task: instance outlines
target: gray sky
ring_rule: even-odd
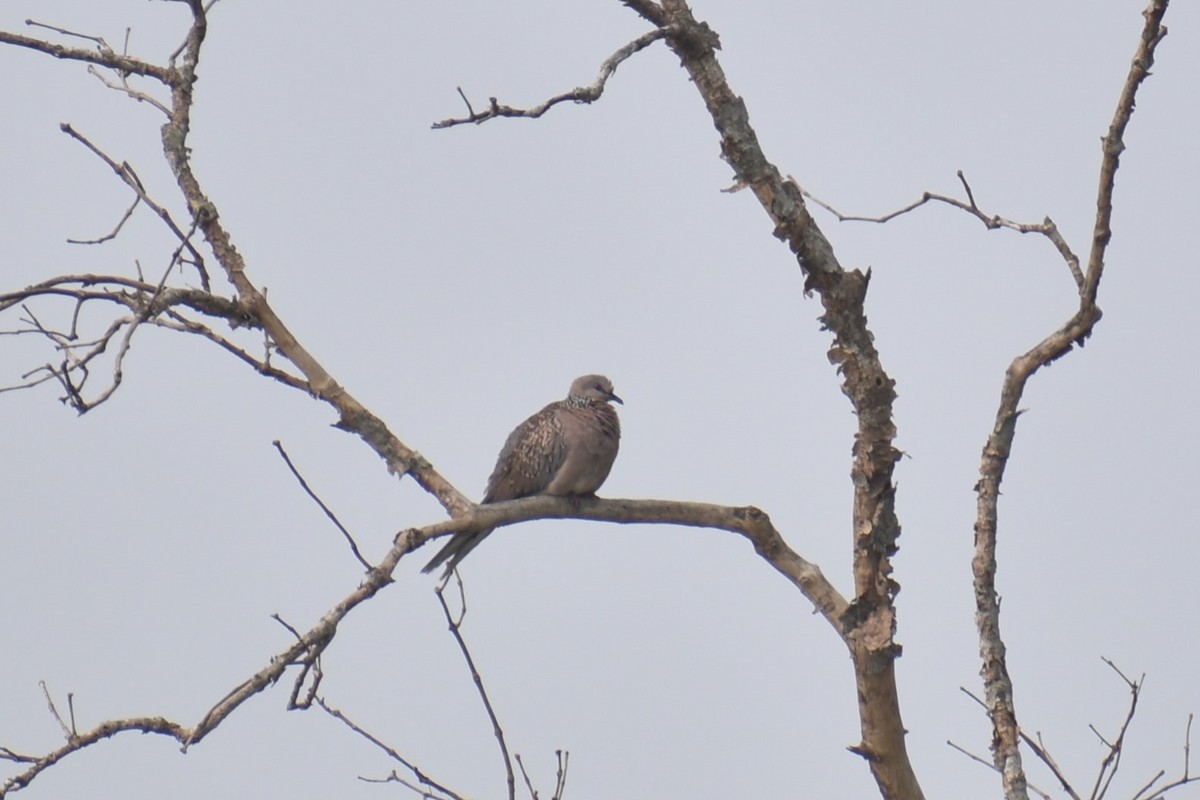
[[[456,85],[474,101],[528,105],[593,79],[600,61],[648,27],[618,2],[319,4],[225,1],[215,6],[201,63],[191,143],[198,175],[277,311],[334,376],[465,492],[477,498],[508,430],[588,371],[606,372],[624,399],[622,452],[602,495],[759,505],[795,547],[849,594],[851,417],[798,268],[750,193],[720,193],[732,181],[702,101],[661,43],[623,64],[599,104],[559,106],[539,121],[507,120],[435,133],[429,123],[464,112]],[[327,407],[264,379],[202,341],[147,329],[137,335],[117,397],[80,419],[49,388],[0,395],[5,633],[0,745],[38,754],[61,743],[37,684],[44,679],[60,701],[72,691],[81,729],[113,717],[160,714],[189,725],[290,641],[271,613],[304,630],[357,584],[360,572],[337,533],[305,498],[270,445],[277,438],[374,559],[401,528],[437,521],[439,508],[354,439],[333,429]],[[1001,503],[999,585],[1019,718],[1086,787],[1103,752],[1087,724],[1115,734],[1128,695],[1101,655],[1147,683],[1117,786],[1126,797],[1160,768],[1178,774],[1187,712],[1200,711],[1196,526],[1190,504],[1197,478],[1195,266],[1188,233],[1199,217],[1196,77],[1200,72],[1200,10],[1179,2],[1127,135],[1096,336],[1031,382]],[[572,752],[567,797],[877,796],[866,767],[844,748],[859,741],[853,679],[841,642],[796,591],[730,533],[562,522],[524,524],[496,533],[467,560],[468,637],[509,737],[548,796],[557,748]],[[773,162],[841,210],[880,214],[931,190],[955,194],[962,168],[985,210],[1032,223],[1050,214],[1078,253],[1089,245],[1100,146],[1141,27],[1141,1],[814,3],[696,1],[694,11],[722,35],[722,62]],[[961,212],[931,207],[882,227],[819,219],[845,265],[874,269],[867,309],[885,365],[898,383],[900,555],[899,682],[911,756],[929,797],[1000,796],[996,776],[946,747],[948,738],[984,756],[991,728],[960,687],[980,689],[969,569],[977,466],[1006,365],[1075,310],[1074,282],[1048,242],[985,228]],[[79,65],[0,47],[0,273],[6,290],[61,273],[162,273],[172,245],[156,219],[139,212],[120,239],[101,248],[64,244],[108,232],[130,199],[108,169],[56,127],[66,120],[139,173],[152,194],[183,216],[160,153],[158,113],[105,88]],[[504,778],[488,725],[438,610],[422,554],[400,568],[397,583],[348,618],[324,660],[323,696],[442,781],[469,795],[501,796]],[[380,796],[403,791],[358,782],[393,769],[381,753],[319,712],[287,714],[285,685],[251,701],[185,757],[169,740],[127,734],[66,759],[20,797]],[[2,2],[0,28],[23,32],[26,17],[96,35],[160,61],[180,42],[186,10],[167,2]],[[0,383],[53,358],[39,341],[0,339]],[[1055,786],[1028,758],[1033,781]]]

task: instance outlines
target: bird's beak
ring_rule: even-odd
[[[624,404],[622,399],[618,396],[610,392],[608,396],[609,401],[615,402],[619,404]]]

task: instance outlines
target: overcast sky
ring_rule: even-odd
[[[198,176],[277,312],[333,375],[469,496],[478,498],[507,432],[585,372],[607,373],[622,397],[623,448],[602,495],[759,505],[794,547],[849,595],[852,419],[798,267],[750,192],[722,193],[732,180],[699,95],[661,42],[623,64],[598,104],[558,106],[543,118],[430,131],[432,121],[464,113],[457,86],[473,101],[528,105],[592,80],[602,59],[649,27],[616,0],[338,4],[224,0],[213,9],[199,72],[191,144]],[[162,715],[189,725],[291,641],[271,613],[304,630],[357,585],[361,572],[337,532],[302,494],[270,443],[277,438],[373,560],[385,553],[397,529],[438,521],[440,508],[333,423],[328,407],[263,378],[205,342],[147,328],[137,333],[118,395],[80,419],[51,387],[0,395],[1,609],[0,746],[40,754],[62,743],[37,684],[43,680],[84,729],[115,716]],[[1160,768],[1179,773],[1187,713],[1200,710],[1196,496],[1200,439],[1196,348],[1200,9],[1179,2],[1127,135],[1096,336],[1030,382],[1000,507],[999,587],[1019,719],[1086,788],[1104,751],[1087,724],[1115,735],[1129,693],[1100,657],[1147,681],[1115,790],[1128,797]],[[555,521],[512,526],[489,538],[463,565],[470,606],[465,630],[507,733],[548,798],[557,748],[571,751],[568,798],[877,797],[866,766],[844,748],[860,741],[852,672],[841,641],[798,592],[732,533]],[[771,160],[806,188],[847,212],[881,214],[932,190],[956,194],[961,168],[985,211],[1032,223],[1050,215],[1079,254],[1089,248],[1100,147],[1142,26],[1142,0],[798,3],[696,0],[693,10],[722,36],[721,60]],[[1061,324],[1077,307],[1072,277],[1046,240],[985,227],[951,208],[928,208],[883,226],[843,223],[815,211],[844,265],[874,270],[866,308],[886,367],[897,382],[901,549],[897,557],[901,702],[916,770],[929,797],[1000,797],[998,778],[948,747],[947,739],[986,757],[991,726],[960,687],[980,691],[970,572],[977,467],[1007,362]],[[158,219],[140,210],[119,239],[99,248],[65,244],[109,232],[131,198],[108,168],[57,129],[66,121],[137,172],[156,199],[186,216],[161,158],[160,113],[104,87],[80,65],[5,47],[0,61],[0,292],[63,273],[162,274],[173,244]],[[323,696],[444,783],[475,797],[503,796],[503,771],[488,724],[443,621],[420,553],[400,566],[395,584],[349,616],[324,658]],[[359,782],[394,768],[383,754],[320,712],[285,712],[291,672],[183,757],[172,740],[128,734],[65,759],[20,797],[393,797],[405,790]],[[95,35],[162,62],[187,30],[183,5],[135,0],[4,0],[0,29],[31,34],[26,18]],[[1,337],[0,385],[57,356],[32,337]],[[38,317],[64,325],[70,306],[46,304]],[[1035,784],[1056,785],[1026,757]]]

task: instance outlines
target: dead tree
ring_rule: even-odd
[[[128,730],[175,738],[185,750],[207,738],[248,699],[291,673],[290,707],[322,706],[360,734],[389,749],[320,698],[320,660],[346,616],[388,586],[401,559],[433,537],[538,519],[573,518],[621,523],[651,523],[714,528],[745,536],[765,563],[786,577],[820,613],[848,649],[857,687],[861,741],[850,749],[864,759],[885,799],[921,799],[923,792],[907,752],[895,666],[899,654],[892,558],[900,545],[894,472],[897,461],[894,378],[885,368],[863,309],[872,273],[844,267],[810,210],[813,202],[832,211],[768,158],[751,124],[748,106],[729,85],[718,58],[720,37],[681,0],[623,0],[649,29],[604,60],[594,83],[555,95],[533,108],[516,108],[491,98],[477,106],[460,90],[467,114],[433,123],[438,129],[511,117],[539,118],[564,103],[596,103],[619,66],[651,46],[665,46],[677,56],[710,115],[737,189],[752,192],[805,277],[805,291],[821,303],[820,323],[831,336],[829,355],[858,422],[853,445],[853,589],[844,596],[816,565],[795,551],[759,508],[660,500],[598,500],[581,503],[544,496],[479,507],[410,444],[395,433],[310,353],[268,300],[193,164],[189,141],[197,76],[213,3],[185,0],[192,19],[183,42],[164,64],[118,52],[102,39],[49,28],[47,39],[0,32],[0,43],[86,64],[108,86],[160,111],[162,150],[187,213],[180,218],[147,191],[133,166],[110,155],[69,124],[62,130],[104,163],[129,190],[131,205],[106,239],[119,235],[126,220],[142,208],[159,217],[177,245],[149,274],[64,274],[0,295],[12,332],[43,337],[54,355],[5,389],[56,385],[63,401],[82,415],[113,398],[123,379],[125,357],[134,336],[148,325],[204,338],[260,374],[331,408],[338,428],[361,439],[399,480],[408,477],[440,503],[448,520],[400,530],[385,558],[370,564],[347,532],[347,543],[366,571],[362,581],[306,630],[292,629],[296,641],[214,703],[202,717],[188,724],[156,716],[112,720],[79,732],[50,704],[64,731],[65,744],[51,752],[31,756],[0,748],[0,757],[19,766],[0,788],[0,797],[20,789],[70,754]],[[1078,310],[1032,349],[1016,357],[1007,370],[992,430],[986,436],[979,473],[974,574],[985,708],[993,727],[992,766],[1002,776],[1004,795],[1011,800],[1029,796],[1019,743],[1023,740],[1070,787],[1048,753],[1021,732],[1012,698],[994,583],[1000,486],[1014,445],[1023,391],[1035,372],[1086,342],[1101,315],[1097,301],[1111,229],[1114,182],[1138,88],[1150,73],[1156,48],[1165,35],[1166,0],[1152,0],[1103,146],[1094,231],[1086,253],[1080,257],[1049,218],[1037,223],[1014,222],[979,206],[964,176],[962,197],[927,193],[911,205],[873,221],[883,222],[929,203],[947,203],[994,227],[1042,235],[1066,265],[1078,290]],[[428,796],[458,796],[390,751],[413,777],[391,777]],[[83,311],[106,307],[110,323],[96,335],[80,329]],[[485,692],[483,696],[508,768],[508,794],[515,797],[517,777]],[[1156,790],[1159,794],[1191,780],[1186,770],[1181,778]],[[560,796],[567,764],[561,759],[555,797]],[[446,610],[453,631],[461,622]],[[1124,730],[1111,751],[1118,757]],[[98,369],[107,353],[111,368]]]

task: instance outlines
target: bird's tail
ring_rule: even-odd
[[[430,573],[444,563],[446,567],[442,578],[448,577],[466,555],[474,549],[494,529],[487,529],[482,531],[458,533],[453,535],[449,540],[434,556],[422,570],[423,573]]]

